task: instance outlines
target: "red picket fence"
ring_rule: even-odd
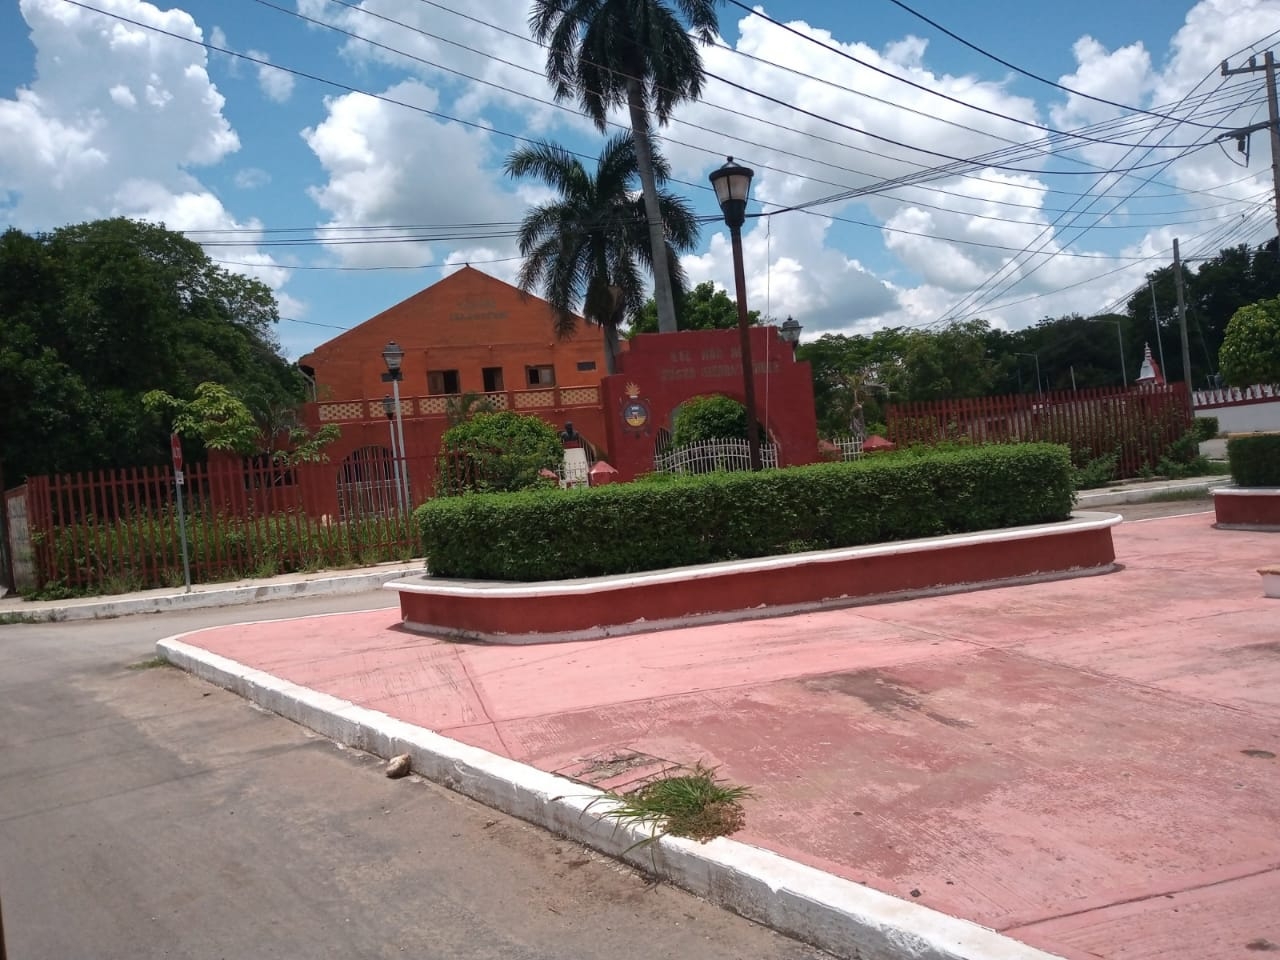
[[[410,511],[440,490],[464,490],[474,485],[474,463],[457,463],[433,454],[393,459],[386,447],[359,447],[341,461],[284,466],[262,458],[187,465],[182,486],[192,582],[210,582],[408,559],[420,553],[419,542]],[[70,592],[117,592],[182,585],[183,569],[174,473],[169,467],[149,466],[30,478],[20,494],[26,519],[24,556],[31,556],[34,572],[23,579],[36,589],[63,588]]]
[[[966,440],[979,443],[1044,441],[1068,445],[1077,467],[1104,456],[1117,456],[1119,477],[1133,477],[1155,467],[1170,446],[1191,428],[1191,415],[1185,383],[1157,387],[1107,388],[1052,392],[1041,395],[1018,395],[889,405],[887,412],[888,438],[898,445],[931,444],[949,440]]]
[[[226,460],[187,466],[183,491],[192,579],[195,583],[409,559],[420,551],[409,513],[434,487],[435,457],[425,456],[396,460],[385,454],[348,458],[340,463],[316,463],[285,467],[266,460]],[[25,491],[29,533],[39,589],[57,585],[72,591],[114,592],[182,584],[181,547],[173,471],[167,467],[139,467],[30,478]]]

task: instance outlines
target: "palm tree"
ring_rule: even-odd
[[[533,208],[524,218],[519,234],[520,253],[526,258],[517,281],[524,291],[539,291],[554,309],[556,335],[570,337],[576,326],[575,308],[581,307],[581,316],[605,330],[607,370],[613,374],[618,345],[618,329],[624,319],[635,314],[645,301],[641,267],[653,268],[652,254],[648,243],[644,200],[631,190],[638,169],[634,141],[625,133],[608,140],[597,161],[597,170],[593,177],[578,158],[559,145],[542,142],[519,149],[506,160],[505,171],[512,177],[532,176],[559,193],[559,198]],[[666,273],[683,286],[683,273],[676,253],[694,249],[700,229],[688,203],[672,193],[657,191],[657,204],[668,234],[661,248]],[[659,155],[652,158],[656,183],[664,183],[670,172],[667,162]]]
[[[628,108],[648,224],[651,263],[660,264],[663,259],[664,233],[650,134],[650,116],[666,126],[677,103],[699,97],[705,76],[695,39],[706,45],[713,42],[718,26],[714,0],[676,0],[675,5],[689,25],[692,36],[664,0],[534,0],[529,22],[534,39],[547,45],[546,72],[558,100],[577,99],[587,115],[604,132],[608,110],[625,104]],[[666,270],[654,269],[654,297],[657,305],[660,333],[677,331],[671,279]]]

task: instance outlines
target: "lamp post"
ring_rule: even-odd
[[[403,463],[403,469],[398,469],[396,480],[400,492],[399,496],[402,510],[408,505],[410,498],[408,492],[408,469],[404,439],[402,410],[400,396],[399,384],[403,377],[402,364],[405,353],[395,340],[388,342],[381,354],[388,372],[382,375],[382,382],[392,382],[395,423],[400,459]]]
[[[755,400],[754,371],[751,353],[741,234],[753,171],[734,162],[730,156],[724,165],[710,174],[710,180],[731,235],[740,339],[741,364],[743,374],[750,464],[752,470],[760,470],[762,466]]]
[[[392,455],[393,475],[397,493],[396,497],[401,513],[405,510],[404,490],[401,480],[400,462],[396,434],[395,416],[399,406],[391,396],[385,394],[382,403],[383,409],[388,421]]]
[[[1037,390],[1037,395],[1043,398],[1043,390],[1041,384],[1041,379],[1038,358],[1038,354],[1032,353],[1023,353],[1019,352],[1014,355],[1034,358],[1035,363]]]
[[[786,320],[781,324],[779,334],[780,338],[791,345],[793,352],[793,359],[799,340],[802,329],[802,325],[792,317],[788,316]]]

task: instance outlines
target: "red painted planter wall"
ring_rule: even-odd
[[[1215,494],[1214,501],[1216,520],[1217,524],[1240,525],[1249,525],[1280,528],[1280,492],[1267,495],[1249,495]]]
[[[836,561],[812,561],[775,569],[734,571],[694,579],[612,587],[605,581],[597,592],[569,596],[539,595],[519,597],[492,596],[482,589],[465,596],[401,591],[401,612],[406,625],[416,629],[477,636],[499,642],[505,635],[557,634],[630,624],[642,619],[649,622],[836,600],[861,598],[1110,565],[1115,559],[1110,527],[1021,539],[942,546],[937,549],[896,554],[852,557]]]

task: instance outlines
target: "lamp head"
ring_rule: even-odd
[[[754,171],[733,161],[733,157],[728,157],[725,164],[711,173],[710,178],[727,225],[732,229],[740,228],[745,220],[745,212]]]
[[[396,341],[392,340],[387,343],[382,352],[382,357],[387,367],[388,371],[394,374],[400,371],[405,352]]]

